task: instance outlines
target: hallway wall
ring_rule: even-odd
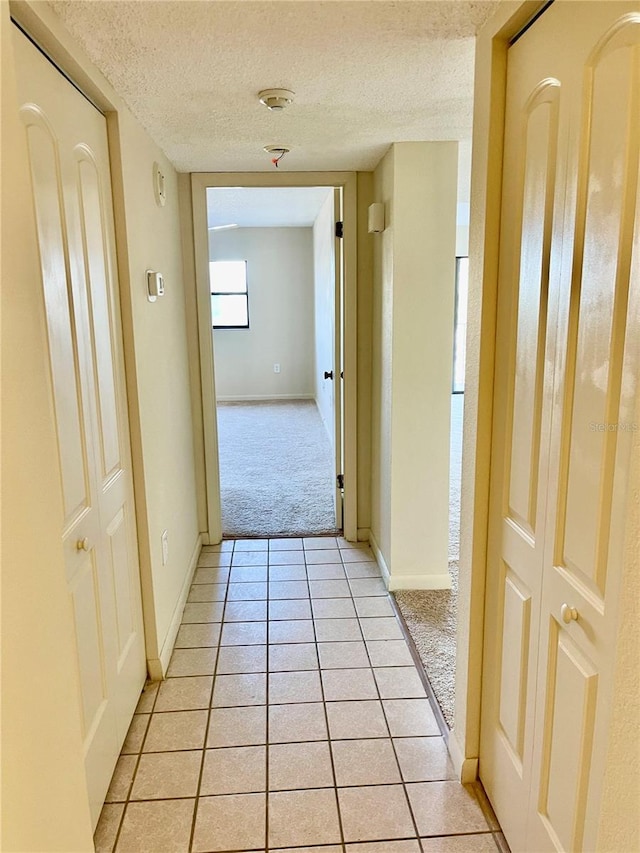
[[[215,373],[216,395],[219,401],[265,399],[305,398],[314,396],[313,371],[313,253],[312,228],[243,228],[209,233],[209,260],[247,260],[250,329],[232,330],[214,329]],[[281,373],[274,373],[274,363],[280,364]]]

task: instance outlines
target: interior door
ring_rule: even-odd
[[[604,760],[616,627],[616,606],[626,505],[631,414],[640,376],[638,335],[628,307],[638,300],[637,199],[640,79],[638,3],[554,3],[509,50],[508,62],[493,443],[480,768],[481,777],[513,850],[595,850],[600,781]]]
[[[343,351],[344,341],[343,329],[344,325],[343,307],[344,303],[344,242],[336,227],[334,260],[335,259],[334,334],[334,359],[333,406],[335,437],[334,445],[336,478],[335,487],[336,529],[341,530],[343,526],[344,465],[343,428],[344,394],[344,379],[343,375],[344,355]],[[334,188],[334,222],[343,223],[342,192],[341,188]]]
[[[95,826],[146,672],[118,295],[116,281],[108,146],[105,117],[79,93],[19,30],[14,27],[14,43],[21,110],[31,165],[33,201],[37,223],[64,506],[61,535],[65,554],[68,590],[74,619],[80,701],[88,791]]]

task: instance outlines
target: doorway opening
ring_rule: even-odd
[[[337,222],[342,222],[342,189],[328,186],[246,187],[207,187],[206,196],[208,281],[217,449],[221,530],[223,537],[336,534],[343,527],[344,369],[344,257]]]

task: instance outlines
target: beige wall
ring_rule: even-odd
[[[386,230],[375,238],[373,352],[372,496],[372,535],[390,575],[390,588],[444,588],[449,585],[448,548],[449,439],[455,261],[457,143],[402,143],[394,145],[375,172],[375,199],[385,203]]]
[[[195,558],[199,548],[199,537],[185,310],[185,295],[180,234],[177,172],[128,111],[123,109],[110,124],[110,139],[114,156],[114,199],[119,247],[119,262],[129,395],[133,418],[132,435],[138,521],[140,530],[147,653],[153,677],[159,677],[167,666]],[[152,304],[147,299],[145,271],[150,268],[164,274],[165,295]],[[165,176],[166,206],[156,205],[151,176],[156,161]],[[162,565],[161,534],[167,529],[169,557],[166,565]]]
[[[71,606],[67,593],[60,533],[63,515],[46,337],[45,314],[29,182],[29,170],[22,126],[18,118],[8,4],[0,5],[2,105],[2,168],[1,177],[2,223],[1,304],[2,407],[1,500],[2,652],[1,849],[15,853],[42,851],[69,853],[92,850],[90,817],[84,772]]]
[[[335,444],[334,389],[334,382],[324,378],[324,371],[336,370],[334,346],[335,314],[335,248],[334,199],[331,190],[317,216],[313,229],[314,287],[314,349],[313,382],[316,403],[327,432],[332,448]]]
[[[25,143],[17,118],[11,47],[5,43],[9,6],[2,3],[2,197],[3,201],[2,262],[2,453],[3,761],[2,848],[13,851],[89,851],[92,847],[82,752],[72,615],[66,589],[60,534],[62,514],[42,297],[32,212],[20,202],[29,198]],[[11,10],[107,113],[111,148],[128,394],[131,423],[148,660],[157,676],[167,662],[199,540],[196,506],[191,407],[188,382],[187,343],[175,171],[44,4],[19,4]],[[146,268],[164,272],[167,295],[153,304],[146,301]],[[163,208],[155,206],[151,166],[158,161],[167,177],[167,205]],[[162,567],[160,537],[164,528],[169,530],[169,562]],[[4,204],[11,200],[11,215],[5,216]]]
[[[247,260],[250,329],[246,330],[218,330],[213,331],[216,393],[218,400],[278,399],[313,397],[313,245],[311,228],[242,228],[233,230],[209,233],[210,260]],[[279,362],[281,373],[275,374],[272,367]]]

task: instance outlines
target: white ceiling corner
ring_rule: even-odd
[[[279,143],[293,149],[281,165],[282,171],[372,170],[391,143],[395,141],[468,139],[471,133],[474,34],[495,9],[497,0],[201,0],[49,0],[52,8],[128,105],[136,117],[180,171],[266,171],[274,168],[262,146]],[[257,101],[257,92],[268,87],[287,87],[296,93],[295,102],[281,113],[271,113]]]
[[[325,187],[283,187],[253,188],[231,187],[229,188],[208,188],[207,193],[207,211],[209,227],[222,225],[235,224],[239,227],[311,227],[332,189]]]

